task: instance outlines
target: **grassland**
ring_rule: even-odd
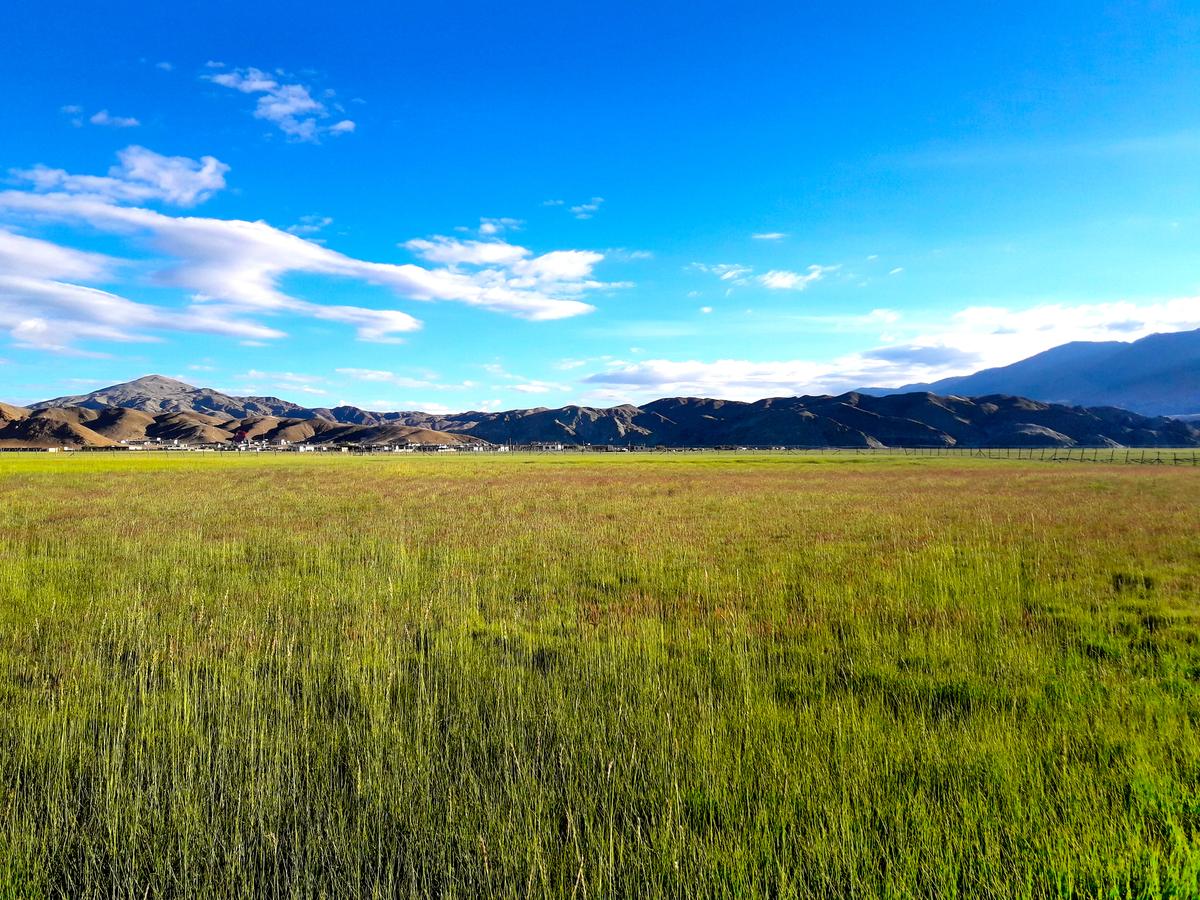
[[[326,896],[811,897],[1196,897],[1200,892],[1200,477],[1195,469],[952,459],[731,457],[613,458],[70,458],[0,456],[0,897]]]

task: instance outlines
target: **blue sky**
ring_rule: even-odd
[[[0,69],[0,397],[21,403],[158,372],[238,393],[271,393],[308,404],[449,410],[637,402],[677,393],[743,399],[927,380],[1012,361],[1069,340],[1130,340],[1151,332],[1200,328],[1200,15],[1185,3],[873,4],[724,3],[184,4],[42,2],[6,10]]]

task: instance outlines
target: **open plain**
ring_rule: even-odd
[[[985,459],[722,455],[316,457],[297,455],[6,455],[0,467],[0,897],[329,896],[1191,897],[1200,893],[1200,480],[1197,469]]]

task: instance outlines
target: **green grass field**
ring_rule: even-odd
[[[1200,893],[1200,476],[1196,469],[953,459],[737,456],[303,458],[26,456],[0,455],[0,896],[9,897],[930,897],[1197,897]]]

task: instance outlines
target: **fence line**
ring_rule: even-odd
[[[931,448],[901,448],[789,448],[784,452],[806,454],[851,454],[855,455],[1006,459],[1054,462],[1079,462],[1111,464],[1163,465],[1200,467],[1200,448],[962,448],[935,447]]]
[[[553,449],[513,447],[515,451],[548,455],[567,454],[590,454],[596,451],[646,453],[708,453],[725,454],[752,453],[812,456],[849,456],[942,458],[1073,462],[1120,465],[1156,465],[1200,467],[1200,448],[1030,448],[886,447],[882,448],[842,447],[732,446],[679,448],[606,445],[590,446],[565,445]],[[84,451],[69,451],[65,455],[90,456],[115,452],[110,448],[95,448]],[[0,453],[45,453],[45,448],[0,448]],[[377,448],[355,448],[351,455],[368,455],[387,452]],[[168,455],[167,451],[142,451],[132,455],[138,457]],[[255,452],[275,455],[288,452],[277,447]],[[200,455],[216,457],[241,454],[209,452]],[[322,453],[321,456],[342,456],[334,453]],[[470,452],[456,455],[475,455]]]

